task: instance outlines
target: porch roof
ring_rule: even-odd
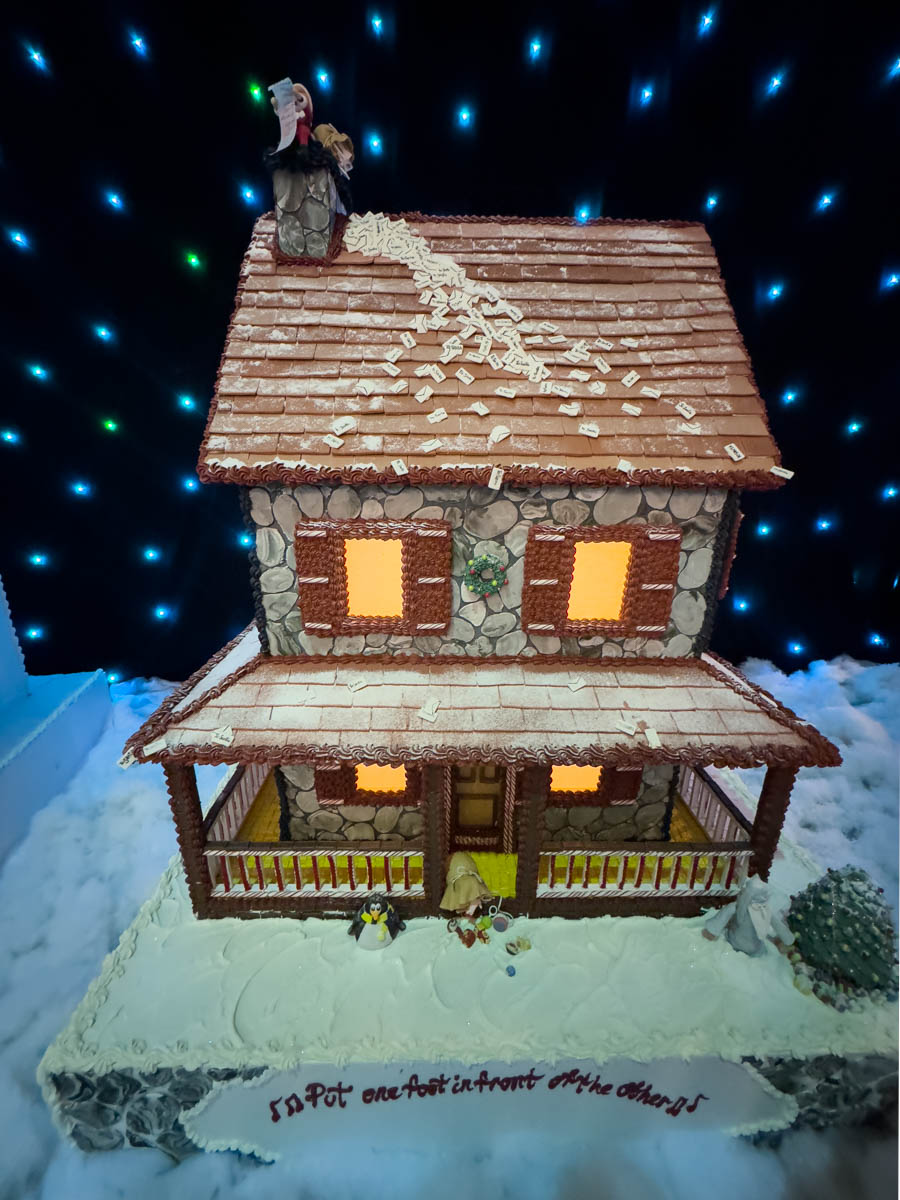
[[[275,656],[253,655],[223,678],[220,663],[238,659],[239,638],[171,696],[127,743],[139,761],[195,763],[347,761],[404,762],[492,761],[513,764],[562,762],[627,766],[667,762],[687,762],[742,767],[762,765],[838,765],[839,751],[815,730],[719,658],[587,660],[557,656],[544,659]],[[438,702],[432,720],[428,714],[428,702]],[[242,638],[256,637],[252,627]],[[203,684],[213,674],[215,686]]]

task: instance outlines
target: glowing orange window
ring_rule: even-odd
[[[356,785],[358,790],[374,792],[392,793],[403,792],[406,788],[406,772],[404,766],[384,766],[372,764],[357,764],[356,769]]]
[[[630,541],[575,541],[574,568],[567,613],[568,620],[617,620],[621,617],[629,566],[633,548]]]
[[[554,765],[551,769],[551,782],[550,786],[552,792],[589,792],[597,790],[601,778],[602,768],[598,766]]]
[[[347,614],[351,617],[401,617],[403,612],[402,563],[402,539],[361,538],[343,540],[347,586]]]

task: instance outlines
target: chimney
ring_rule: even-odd
[[[313,106],[310,94],[304,86],[286,78],[269,87],[273,93],[272,104],[279,119],[281,136],[278,146],[266,154],[265,162],[272,175],[278,246],[282,253],[295,257],[322,259],[328,254],[337,215],[347,213],[353,208],[348,183],[354,155],[352,139],[328,124],[312,126]]]

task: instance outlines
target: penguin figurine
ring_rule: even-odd
[[[360,947],[369,950],[384,949],[391,943],[399,932],[405,929],[405,924],[387,898],[379,894],[372,894],[365,901],[347,931],[355,937]]]

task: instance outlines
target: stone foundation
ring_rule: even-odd
[[[390,805],[371,806],[353,805],[320,805],[315,792],[313,767],[307,766],[285,766],[274,768],[279,777],[279,794],[284,796],[287,807],[289,840],[302,841],[317,840],[330,842],[351,841],[379,841],[397,845],[421,837],[424,826],[423,814],[418,806]]]
[[[544,816],[545,827],[544,844],[573,842],[614,841],[630,840],[651,841],[665,840],[674,787],[674,769],[671,765],[645,766],[638,796],[633,804],[600,807],[580,805],[567,808],[547,805]]]
[[[528,657],[561,652],[584,657],[675,657],[692,655],[703,649],[721,566],[714,553],[722,548],[720,524],[727,497],[723,490],[552,485],[494,490],[481,486],[411,486],[400,483],[381,485],[284,487],[276,484],[249,489],[250,517],[255,526],[261,598],[271,653],[363,654],[386,653],[453,654],[462,656],[517,655]],[[331,638],[307,635],[299,609],[293,539],[296,522],[326,516],[333,519],[443,519],[453,530],[451,625],[441,636],[414,637],[382,633]],[[661,638],[527,636],[520,626],[525,544],[532,523],[580,525],[665,524],[675,522],[683,528],[682,548],[669,628]],[[507,568],[507,581],[500,593],[480,600],[463,583],[466,560],[483,553],[495,554]]]

